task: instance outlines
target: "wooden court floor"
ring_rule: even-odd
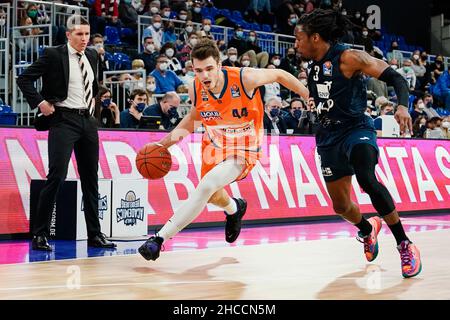
[[[403,279],[400,270],[400,261],[392,235],[380,235],[380,254],[373,263],[367,263],[362,252],[362,244],[351,238],[280,243],[186,251],[163,252],[156,262],[147,262],[139,255],[114,256],[9,265],[0,265],[0,299],[276,299],[450,299],[450,263],[449,250],[450,230],[437,230],[410,234],[411,238],[420,248],[423,262],[423,271],[417,278]]]

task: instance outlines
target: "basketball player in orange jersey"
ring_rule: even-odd
[[[233,182],[245,178],[261,155],[261,148],[264,132],[263,123],[264,109],[258,88],[263,85],[276,82],[297,93],[306,100],[309,98],[309,91],[296,77],[280,69],[262,69],[221,67],[219,51],[214,41],[202,38],[194,47],[191,54],[195,75],[194,83],[189,87],[189,95],[193,105],[189,114],[185,116],[175,129],[158,143],[167,148],[181,140],[202,124],[205,128],[202,143],[202,160],[201,179],[197,187],[190,196],[155,236],[150,237],[139,249],[140,254],[147,260],[156,260],[159,256],[162,243],[182,230],[198,216],[208,202],[217,205],[225,210],[226,217],[225,236],[228,243],[234,242],[240,234],[241,224],[247,205],[245,200],[231,198],[223,188]]]

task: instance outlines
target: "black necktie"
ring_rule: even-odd
[[[77,54],[79,60],[79,64],[81,71],[83,82],[84,94],[86,103],[88,107],[90,116],[91,115],[93,115],[95,102],[93,98],[92,89],[91,83],[90,82],[88,78],[87,68],[84,63],[82,59],[83,54],[79,52],[75,53]]]

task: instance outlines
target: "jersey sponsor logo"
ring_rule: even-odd
[[[331,168],[327,167],[322,167],[321,170],[322,170],[322,174],[324,177],[328,177],[333,175]]]
[[[223,119],[222,118],[219,111],[202,111],[201,110],[200,115],[205,121],[219,120]]]
[[[330,91],[328,86],[325,84],[317,84],[317,89],[318,97],[322,99],[329,99],[330,95]]]
[[[233,84],[230,88],[231,93],[232,97],[233,98],[237,98],[241,96],[239,87],[235,84]]]
[[[332,76],[333,65],[332,65],[331,61],[326,61],[323,65],[323,75],[326,76]]]
[[[204,90],[202,90],[201,93],[202,101],[208,101],[208,96],[206,91]]]

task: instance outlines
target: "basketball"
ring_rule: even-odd
[[[163,177],[170,171],[172,163],[171,156],[170,152],[163,146],[159,144],[147,144],[139,151],[136,157],[136,166],[138,170],[143,177],[147,179],[159,179]]]

